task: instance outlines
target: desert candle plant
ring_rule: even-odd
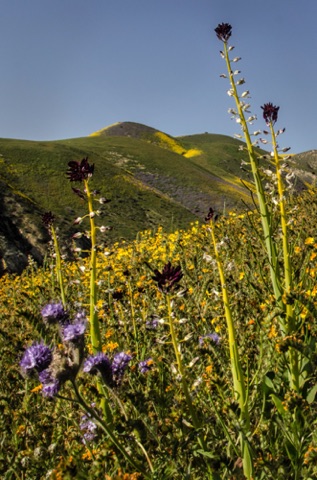
[[[88,205],[88,213],[90,224],[90,238],[91,242],[90,265],[89,264],[90,272],[90,333],[92,348],[93,352],[101,351],[102,347],[101,337],[98,319],[97,307],[98,295],[96,254],[97,256],[96,229],[95,219],[96,213],[93,203],[93,196],[89,185],[89,181],[93,174],[94,170],[94,164],[88,164],[88,158],[84,158],[80,162],[74,161],[69,161],[67,175],[71,182],[81,182],[84,186],[84,192],[77,189],[73,189],[75,193],[82,198],[86,197]]]
[[[250,113],[248,100],[250,96],[250,92],[247,89],[240,94],[238,90],[239,86],[244,85],[245,81],[242,77],[236,81],[235,77],[240,74],[239,70],[234,69],[233,64],[235,65],[242,59],[239,57],[230,58],[230,53],[235,47],[229,46],[228,42],[232,34],[232,28],[230,24],[226,23],[222,23],[217,26],[215,30],[217,37],[223,44],[223,49],[220,53],[225,60],[228,74],[221,74],[221,78],[229,78],[230,88],[227,92],[230,97],[233,97],[236,105],[236,109],[229,109],[230,112],[241,127],[243,135],[237,134],[236,137],[245,139],[248,154],[259,206],[263,231],[264,240],[267,252],[272,284],[275,297],[280,306],[283,308],[281,279],[278,259],[278,255],[272,232],[272,215],[267,201],[261,176],[257,161],[258,156],[255,149],[257,142],[253,142],[249,131],[249,127],[257,117],[253,115],[247,116]],[[254,132],[255,137],[258,132]]]

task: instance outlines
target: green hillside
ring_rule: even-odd
[[[94,185],[109,200],[98,220],[99,224],[111,227],[104,238],[107,243],[122,239],[133,240],[139,231],[163,226],[167,232],[187,226],[191,221],[204,218],[210,207],[220,212],[244,208],[251,203],[249,192],[241,182],[241,178],[247,183],[248,177],[240,167],[247,155],[238,148],[243,144],[239,141],[223,135],[201,134],[176,138],[147,126],[131,122],[122,122],[86,137],[53,141],[31,141],[8,139],[0,139],[0,180],[2,184],[2,204],[6,205],[6,197],[13,194],[21,205],[27,202],[35,205],[33,217],[28,205],[28,223],[38,225],[41,221],[40,214],[46,211],[52,211],[67,239],[74,230],[73,223],[75,218],[86,213],[86,207],[80,198],[73,193],[72,186],[66,177],[67,164],[71,160],[80,160],[85,157],[95,164]],[[0,230],[0,257],[6,259],[5,245],[11,242],[7,237],[8,233]],[[15,216],[15,225],[20,224],[11,202],[10,210],[2,212],[11,220]],[[306,172],[311,168],[306,159],[302,166]],[[26,247],[25,255],[30,252],[35,241],[32,237],[31,246]]]

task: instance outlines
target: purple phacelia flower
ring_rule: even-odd
[[[153,319],[146,321],[146,328],[149,330],[154,330],[158,327],[159,323],[159,320],[157,318],[153,318]]]
[[[125,370],[127,367],[129,362],[132,358],[132,356],[124,352],[120,352],[120,353],[115,354],[113,359],[112,366],[111,365],[113,375],[115,380],[117,384],[120,384],[122,380]]]
[[[42,343],[34,343],[31,347],[27,348],[21,360],[20,365],[22,370],[25,375],[29,375],[35,371],[37,372],[41,372],[47,368],[50,364],[53,356],[50,348],[41,342]]]
[[[80,312],[75,315],[74,323],[67,324],[63,327],[61,331],[61,336],[63,341],[76,343],[82,340],[86,329],[87,322],[85,314],[82,312]]]
[[[52,374],[48,369],[43,371],[39,374],[39,380],[41,381],[42,385],[42,392],[43,396],[51,398],[55,396],[56,396],[60,389],[61,385],[60,381],[52,375]]]
[[[152,358],[149,358],[145,360],[139,362],[138,367],[140,372],[143,374],[147,373],[148,371],[152,369],[154,363]]]
[[[62,303],[58,302],[59,303],[50,303],[45,306],[41,311],[41,314],[43,318],[47,323],[52,323],[50,324],[56,323],[65,324],[69,322],[69,316],[67,312],[65,310]]]
[[[88,415],[83,415],[81,418],[80,425],[80,429],[83,433],[83,436],[82,441],[85,445],[87,442],[92,442],[97,436],[97,425],[92,421]]]
[[[113,382],[113,375],[111,362],[109,358],[103,352],[99,352],[94,355],[89,356],[86,360],[84,364],[83,371],[90,374],[95,375],[99,372],[101,375],[104,381],[107,385],[112,386]]]
[[[221,339],[219,335],[216,333],[210,333],[199,337],[199,344],[202,348],[205,344],[205,340],[207,339],[209,340],[216,345],[219,345]]]

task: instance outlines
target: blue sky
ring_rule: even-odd
[[[221,44],[214,34],[214,29],[220,22],[230,22],[233,27],[232,43],[235,47],[234,54],[242,57],[239,67],[247,82],[245,87],[251,91],[252,112],[260,117],[254,129],[263,128],[260,106],[269,101],[280,106],[278,128],[286,127],[286,133],[280,138],[281,146],[291,146],[294,153],[317,148],[316,122],[317,102],[316,86],[317,18],[317,0],[145,0],[2,0],[0,22],[0,52],[1,64],[0,87],[0,137],[39,140],[50,140],[85,136],[117,121],[133,121],[143,123],[175,136],[206,132],[232,135],[239,131],[227,112],[233,101],[227,96],[228,83],[218,76],[225,71],[225,65],[219,54]]]

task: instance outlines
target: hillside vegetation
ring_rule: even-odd
[[[98,221],[99,225],[110,226],[104,241],[110,244],[119,239],[133,240],[139,231],[161,225],[168,231],[183,227],[196,219],[203,219],[211,206],[221,213],[234,209],[241,209],[252,205],[250,193],[241,180],[248,184],[248,176],[241,168],[241,161],[247,157],[240,149],[243,143],[224,135],[204,134],[174,138],[151,127],[131,122],[122,122],[101,130],[87,137],[54,141],[40,142],[9,139],[0,139],[0,176],[3,205],[9,204],[6,199],[14,197],[27,216],[30,230],[41,231],[41,214],[51,210],[57,218],[65,239],[69,239],[73,230],[73,220],[84,213],[84,207],[80,198],[74,195],[65,174],[68,162],[88,157],[90,162],[95,164],[95,185],[109,201]],[[12,228],[0,227],[0,247],[1,271],[19,271],[26,265],[28,254],[37,260],[43,259],[43,249],[38,240],[19,221],[12,205],[9,210],[4,209],[2,225],[9,222]],[[307,158],[298,165],[298,173],[306,172],[305,181],[313,182],[315,166]],[[15,230],[19,230],[20,242],[16,238]],[[30,203],[34,206],[33,211],[29,207]]]

